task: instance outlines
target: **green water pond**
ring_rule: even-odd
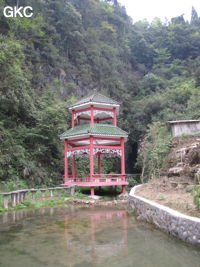
[[[53,267],[88,267],[92,266],[125,267],[200,267],[200,248],[187,244],[172,237],[160,231],[151,225],[137,220],[134,216],[129,214],[125,208],[99,208],[95,207],[87,208],[69,206],[67,207],[46,208],[31,210],[24,210],[7,213],[0,215],[0,267],[40,267],[44,266]]]

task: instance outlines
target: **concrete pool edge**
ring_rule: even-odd
[[[139,196],[135,195],[136,189],[142,185],[137,185],[130,190],[128,203],[130,207],[135,210],[140,217],[146,221],[155,225],[160,229],[164,231],[169,233],[169,234],[189,243],[196,245],[200,245],[200,219],[195,217],[189,216],[172,209]]]

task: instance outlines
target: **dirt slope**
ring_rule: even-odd
[[[172,148],[168,156],[165,166],[164,170],[163,175],[160,179],[156,179],[152,180],[148,183],[137,189],[136,194],[143,197],[154,201],[167,206],[184,213],[192,216],[200,217],[200,211],[196,209],[195,205],[193,203],[193,191],[192,189],[194,185],[200,183],[200,137],[194,137],[192,138],[174,138]]]

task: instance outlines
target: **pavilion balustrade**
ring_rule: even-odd
[[[108,182],[106,183],[115,182],[119,182],[126,181],[126,175],[118,174],[93,174],[91,178],[89,174],[79,174],[81,175],[76,175],[75,177],[71,175],[69,175],[68,182],[75,183],[93,182],[95,183]]]

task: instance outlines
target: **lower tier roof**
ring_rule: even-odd
[[[128,137],[128,133],[116,126],[107,124],[93,124],[95,125],[88,124],[84,124],[80,126],[77,126],[66,131],[62,134],[60,135],[60,139],[73,139],[85,136],[91,136],[110,137],[123,137],[127,138]]]

